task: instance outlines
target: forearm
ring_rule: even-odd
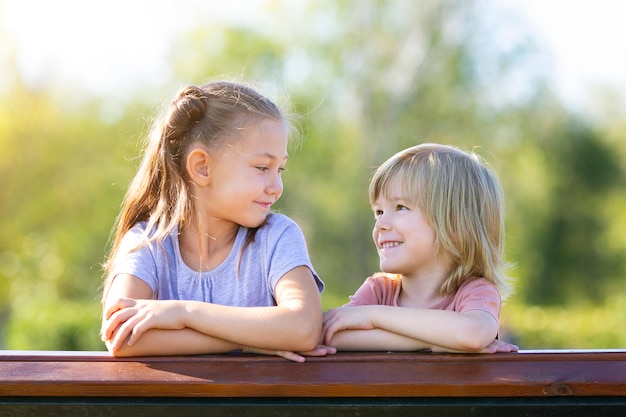
[[[485,312],[477,310],[464,313],[440,310],[399,308],[382,308],[381,314],[375,314],[373,318],[374,327],[379,328],[411,338],[431,346],[436,346],[455,351],[480,351],[494,340],[497,335],[498,323],[492,316]]]
[[[131,346],[125,343],[117,348],[113,348],[111,342],[106,342],[107,349],[116,357],[146,356],[155,356],[186,355],[220,353],[224,353],[239,349],[241,347],[233,343],[223,340],[202,334],[192,329],[170,330],[151,329],[147,331]]]
[[[190,303],[186,305],[187,311],[185,322],[185,326],[193,329],[203,334],[217,338],[230,341],[238,345],[274,350],[308,351],[314,348],[318,343],[321,330],[321,306],[318,313],[314,308],[303,308],[284,306],[260,307],[232,307],[203,303]]]
[[[330,341],[329,345],[336,348],[341,351],[416,351],[430,348],[431,347],[418,340],[380,329],[374,329],[370,330],[347,330],[336,333]]]
[[[270,350],[291,351],[311,351],[319,344],[322,325],[322,313],[321,300],[310,270],[306,267],[296,267],[280,279],[275,289],[276,306],[262,307],[230,307],[205,303],[188,303],[185,325],[202,333],[233,342],[240,345]]]

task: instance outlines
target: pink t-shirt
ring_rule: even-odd
[[[432,309],[462,312],[473,310],[482,310],[492,315],[498,322],[501,304],[501,298],[495,285],[483,278],[474,278],[464,282],[456,293],[447,295],[440,301],[427,308]],[[389,275],[379,274],[367,278],[360,288],[350,297],[350,302],[345,306],[372,305],[398,306],[398,300],[401,288],[401,278],[396,275]]]

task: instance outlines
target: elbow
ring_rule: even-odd
[[[483,330],[473,331],[464,332],[464,334],[460,334],[457,340],[457,349],[467,352],[479,352],[483,351],[486,347],[492,343],[497,335],[494,333]]]
[[[309,318],[305,320],[299,320],[295,327],[288,337],[289,337],[291,341],[289,350],[296,352],[307,352],[315,349],[321,342],[322,324],[321,313],[319,319],[315,319]]]
[[[475,353],[484,351],[497,337],[498,329],[498,322],[493,317],[482,314],[482,312],[476,313],[471,311],[465,319],[464,324],[456,329],[456,346],[454,348],[461,351]]]
[[[493,339],[487,342],[481,338],[467,338],[460,341],[458,347],[459,350],[466,352],[480,352],[486,348],[493,340]]]
[[[302,352],[307,352],[313,350],[320,344],[321,340],[321,330],[322,332],[321,320],[319,324],[310,324],[300,331],[297,338],[294,342],[296,345],[296,349],[293,351]]]

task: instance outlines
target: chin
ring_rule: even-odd
[[[242,223],[240,224],[243,226],[250,229],[259,228],[265,224],[268,216],[266,216],[261,219],[255,219],[254,221],[250,221]]]

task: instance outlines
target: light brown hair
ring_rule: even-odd
[[[497,177],[480,156],[472,152],[466,152],[452,146],[429,143],[425,143],[404,150],[392,156],[375,171],[369,187],[370,200],[372,204],[381,196],[390,197],[391,185],[399,181],[406,199],[417,206],[434,229],[436,237],[436,250],[447,255],[452,262],[452,267],[449,275],[442,285],[441,294],[455,293],[464,281],[472,277],[482,277],[495,284],[504,300],[511,292],[510,280],[503,271],[507,265],[503,259],[504,243],[504,203],[503,192]]]

